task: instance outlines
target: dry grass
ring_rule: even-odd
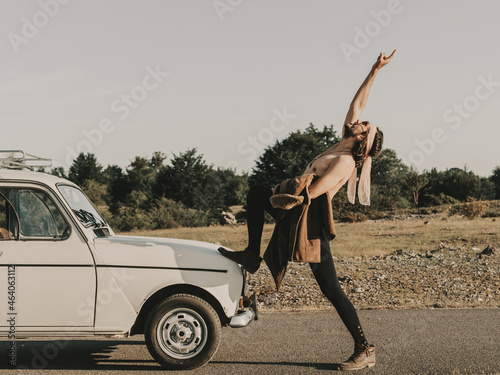
[[[498,249],[500,244],[500,218],[485,217],[470,220],[458,215],[448,217],[447,211],[437,214],[417,218],[409,215],[410,220],[399,219],[336,224],[337,237],[331,242],[332,254],[337,258],[335,264],[343,289],[357,308],[485,307],[497,307],[499,282],[498,277],[498,257],[494,256],[482,258],[477,256],[489,243]],[[249,290],[258,292],[259,308],[264,310],[291,310],[332,309],[331,305],[320,292],[307,264],[290,263],[285,281],[279,293],[275,291],[274,282],[267,267],[261,267],[258,272],[249,279]],[[243,250],[247,242],[246,225],[232,226],[219,226],[204,228],[184,228],[150,231],[137,231],[126,234],[180,238],[218,243],[236,250]],[[269,224],[264,226],[262,253],[272,234],[274,225]],[[399,249],[404,250],[404,255],[385,257],[372,257],[392,253]]]
[[[368,222],[353,224],[337,224],[337,238],[332,242],[333,253],[341,257],[360,256],[369,256],[390,253],[399,249],[407,251],[425,252],[429,250],[435,250],[441,242],[445,243],[450,246],[457,246],[467,244],[480,247],[491,243],[496,244],[500,243],[500,223],[489,218],[481,218],[470,220],[455,216],[448,218],[441,216],[437,216],[431,219],[397,220]]]
[[[347,258],[387,254],[399,249],[407,251],[425,252],[436,249],[441,242],[454,246],[465,245],[481,247],[491,244],[498,246],[500,242],[500,220],[495,220],[491,218],[478,218],[471,220],[456,216],[448,217],[444,213],[426,219],[369,221],[361,223],[336,223],[337,238],[331,242],[332,252],[337,258]],[[199,228],[182,228],[162,230],[136,231],[122,234],[179,238],[217,243],[236,250],[243,250],[247,243],[247,235],[246,226],[242,225],[235,226],[219,226]],[[271,236],[274,225],[268,223],[264,228],[262,247],[263,252]]]

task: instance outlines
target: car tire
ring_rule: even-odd
[[[221,331],[221,325],[218,315],[209,303],[198,297],[187,294],[176,294],[159,303],[151,312],[147,319],[145,329],[145,338],[148,349],[153,358],[167,369],[185,370],[197,368],[205,364],[213,357],[220,343]]]

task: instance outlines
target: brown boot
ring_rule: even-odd
[[[358,370],[362,369],[366,367],[371,367],[375,366],[375,347],[372,345],[355,344],[355,353],[346,361],[340,364],[340,369],[344,371],[354,370]]]

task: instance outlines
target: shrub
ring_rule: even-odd
[[[237,212],[235,216],[237,222],[246,223],[246,210],[242,210],[238,212]]]
[[[489,218],[493,218],[500,217],[500,212],[497,210],[486,210],[482,217]]]
[[[119,205],[117,214],[113,214],[108,211],[103,211],[103,217],[110,225],[114,229],[118,231],[122,231],[162,229],[166,229],[182,227],[193,227],[208,226],[214,223],[215,219],[206,211],[188,208],[180,202],[176,202],[167,198],[162,198],[152,202],[150,210],[143,207],[144,197],[141,193],[134,192],[128,196],[128,201],[132,201],[136,204],[130,205]]]
[[[496,217],[500,217],[500,201],[490,201],[489,203],[488,201],[488,206],[485,212],[482,216],[485,217],[491,217],[495,218]]]
[[[138,207],[123,206],[119,208],[119,215],[112,215],[113,217],[107,220],[112,227],[116,230],[121,231],[128,231],[144,229],[154,229],[150,217],[146,211]]]
[[[484,212],[486,207],[487,207],[487,203],[480,200],[476,200],[471,197],[467,197],[467,200],[457,207],[457,211],[465,217],[471,220],[479,216]]]
[[[460,203],[460,201],[448,195],[441,193],[437,195],[430,194],[426,194],[422,195],[419,201],[419,205],[422,206],[437,206],[447,204],[455,204]]]
[[[175,228],[180,226],[185,227],[192,227],[207,226],[214,223],[214,220],[208,212],[196,209],[188,208],[180,202],[176,202],[170,199],[163,197],[156,201],[155,202],[149,214],[150,214],[151,219],[154,229],[160,229]]]

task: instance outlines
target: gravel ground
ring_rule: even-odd
[[[441,243],[437,249],[423,253],[408,252],[398,250],[391,254],[367,258],[339,259],[334,258],[337,273],[344,291],[357,309],[391,309],[434,307],[500,307],[500,258],[498,249],[490,245],[483,249],[466,246],[454,248]],[[258,292],[258,306],[261,311],[290,310],[324,310],[333,308],[329,301],[324,297],[319,289],[308,264],[290,262],[280,292],[276,292],[274,281],[268,269],[264,264],[259,270],[248,278],[249,292]]]

